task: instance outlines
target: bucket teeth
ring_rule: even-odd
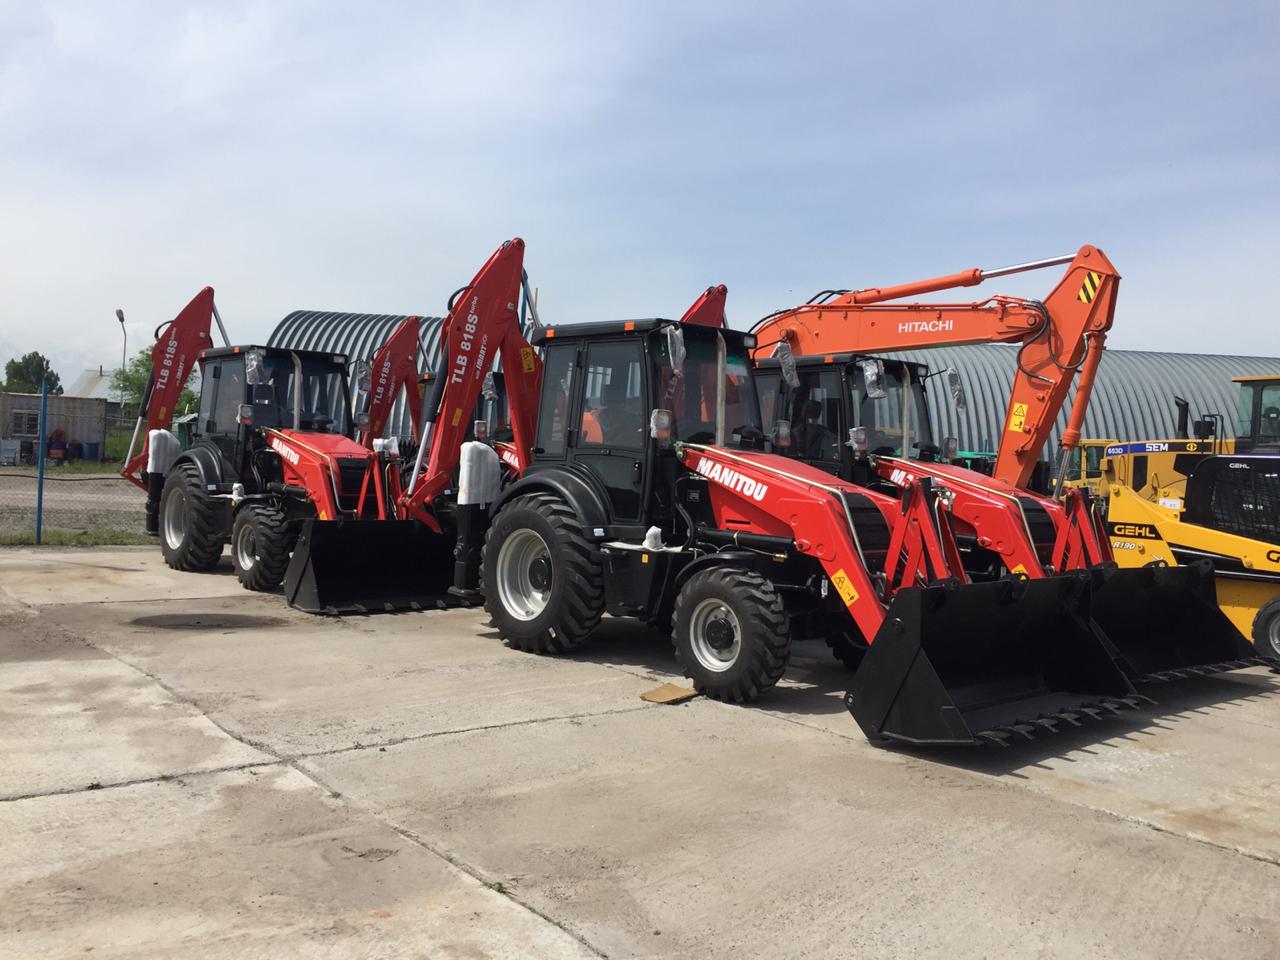
[[[994,743],[1001,747],[1008,748],[1008,734],[997,731],[989,730],[978,731],[976,736],[989,742]]]
[[[1032,723],[1045,729],[1052,733],[1058,733],[1058,728],[1055,721],[1044,717],[1033,719]]]
[[[1031,724],[1021,721],[1017,721],[1002,728],[1008,730],[1021,736],[1027,740],[1034,740],[1034,728]]]
[[[1077,713],[1063,711],[1056,714],[1056,718],[1077,727],[1083,726]]]

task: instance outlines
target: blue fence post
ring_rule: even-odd
[[[42,541],[43,488],[45,472],[47,421],[47,405],[48,391],[47,380],[42,379],[41,390],[41,401],[38,431],[38,466],[37,497],[35,521],[35,544],[40,545]]]

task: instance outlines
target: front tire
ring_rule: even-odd
[[[481,566],[481,584],[486,608],[503,640],[510,646],[530,653],[555,654],[564,653],[582,644],[599,623],[606,605],[601,557],[586,538],[585,531],[574,511],[557,497],[539,493],[520,497],[503,506],[487,532]]]
[[[704,570],[690,577],[678,594],[673,615],[673,642],[678,659],[697,690],[710,698],[732,702],[746,702],[773,687],[783,676],[790,656],[791,645],[788,619],[780,597],[772,583],[754,571],[734,568]]]
[[[1263,604],[1255,617],[1253,628],[1253,639],[1258,655],[1280,661],[1280,597],[1276,597]]]
[[[231,546],[232,560],[240,583],[247,589],[255,591],[271,591],[277,589],[283,581],[289,563],[291,546],[288,523],[282,511],[263,504],[249,504],[237,511],[232,529]]]
[[[186,572],[205,572],[215,567],[221,557],[224,540],[221,508],[209,496],[197,467],[193,463],[186,462],[175,465],[166,478],[161,496],[160,517],[161,548],[166,564],[173,569]]]

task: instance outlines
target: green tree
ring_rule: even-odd
[[[60,395],[63,391],[58,374],[52,370],[48,360],[41,353],[33,351],[18,359],[10,359],[5,366],[5,378],[4,389],[9,392],[18,393],[40,393],[42,380],[47,380],[49,393]]]
[[[127,418],[135,417],[143,394],[151,378],[151,348],[144,348],[132,358],[123,370],[117,369],[112,373],[111,386],[112,395],[121,397],[123,405],[122,413]],[[193,366],[191,374],[181,393],[174,411],[175,416],[196,410],[198,403],[198,397],[192,388],[193,381],[198,388],[198,367]]]

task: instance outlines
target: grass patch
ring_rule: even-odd
[[[154,544],[157,538],[147,536],[139,531],[116,528],[106,528],[90,530],[75,530],[45,527],[42,531],[42,546],[93,546]],[[0,546],[22,546],[35,545],[34,527],[14,533],[0,533]]]

